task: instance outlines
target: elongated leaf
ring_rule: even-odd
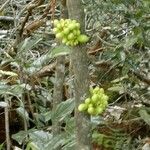
[[[49,51],[47,54],[43,55],[42,56],[38,58],[30,64],[26,71],[31,74],[33,74],[39,70],[46,64],[50,61],[51,57],[51,55]]]
[[[12,135],[11,138],[18,142],[20,144],[22,144],[29,133],[31,133],[35,131],[35,129],[31,129],[26,132],[27,131],[21,131],[17,133]]]
[[[54,112],[52,112],[52,120],[55,121],[61,121],[62,120],[68,115],[72,112],[75,106],[74,101],[73,99],[69,99],[65,101],[61,103],[60,103]]]
[[[42,40],[42,38],[38,39],[32,39],[29,37],[30,38],[26,38],[19,46],[20,52],[30,50],[32,48]]]
[[[140,115],[143,120],[149,125],[150,125],[150,113],[149,115],[145,109],[141,109],[139,112]]]
[[[63,45],[59,45],[61,46],[58,46],[53,49],[52,48],[51,54],[51,58],[53,58],[59,56],[66,55],[70,53],[71,52],[71,48],[68,48],[70,47]]]
[[[29,117],[28,112],[22,107],[17,108],[16,110],[21,117],[27,119],[25,120],[29,121]]]

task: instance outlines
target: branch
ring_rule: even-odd
[[[11,0],[8,0],[1,6],[0,11],[1,12],[2,12],[6,6],[10,1]]]
[[[136,71],[131,70],[131,71],[138,79],[147,84],[150,85],[150,79],[147,77],[141,74]]]
[[[33,0],[34,1],[30,3],[28,7],[26,7],[26,9],[28,12],[25,17],[23,21],[22,21],[20,26],[18,28],[16,32],[17,32],[16,35],[16,39],[13,46],[15,52],[17,52],[17,45],[21,42],[22,38],[23,30],[24,32],[25,25],[27,22],[32,13],[32,10],[41,5],[44,1],[45,0],[39,0],[38,3],[34,4],[35,1]]]
[[[0,16],[0,21],[3,22],[10,22],[14,23],[14,18],[9,16]]]

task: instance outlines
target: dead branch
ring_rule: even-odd
[[[0,16],[0,21],[3,22],[10,22],[14,23],[14,18],[9,16]]]
[[[1,13],[7,5],[10,1],[11,0],[8,0],[1,6],[0,11]]]
[[[41,78],[47,76],[48,76],[52,73],[53,73],[56,66],[56,62],[53,63],[48,65],[42,68],[41,70],[37,72],[35,76],[39,78]]]
[[[28,21],[29,18],[32,14],[32,10],[41,5],[44,1],[45,0],[40,0],[36,3],[33,3],[36,1],[32,0],[34,1],[28,4],[30,5],[27,7],[26,6],[27,13],[25,17],[21,23],[21,24],[18,28],[16,32],[17,32],[16,37],[16,39],[13,46],[15,52],[17,52],[17,46],[22,40],[22,36],[25,26],[25,25]]]
[[[150,85],[150,79],[147,77],[143,75],[136,71],[131,70],[131,71],[138,79],[147,84]]]

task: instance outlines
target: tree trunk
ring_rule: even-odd
[[[78,108],[79,104],[81,104],[85,99],[88,95],[89,87],[89,80],[88,63],[88,59],[86,49],[86,47],[82,45],[83,46],[78,46],[74,47],[72,52],[71,55],[71,62],[74,74],[74,80],[75,100],[75,111],[76,131],[76,149],[79,150],[91,150],[91,133],[90,116],[86,114],[82,113],[79,112],[77,108]],[[70,19],[74,19],[78,21],[80,23],[81,27],[81,31],[84,32],[84,23],[85,25],[84,18],[84,14],[82,6],[81,0],[67,0],[67,4],[69,17]]]
[[[63,56],[61,56],[57,58],[57,61],[55,75],[55,83],[54,87],[53,102],[53,111],[55,111],[57,106],[62,102],[63,96],[63,87],[65,72],[64,74],[65,70],[65,64],[64,62],[65,60]],[[60,122],[56,121],[53,121],[52,119],[52,130],[53,136],[55,136],[59,135],[61,131],[60,128]],[[61,149],[60,145],[56,150],[60,150]]]
[[[63,98],[63,86],[65,75],[65,56],[60,56],[56,59],[57,63],[56,64],[55,79],[54,91],[53,98],[53,110],[55,110],[59,103],[60,104],[62,102]],[[60,128],[60,123],[58,122],[53,122],[53,127],[52,131],[54,136],[59,135],[61,131]],[[61,17],[63,18],[67,18],[68,14],[67,13],[67,9],[65,3],[63,3],[64,1],[65,0],[61,1]],[[58,146],[56,150],[60,150],[61,148],[61,146]]]

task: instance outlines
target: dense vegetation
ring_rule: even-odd
[[[149,100],[150,94],[150,8],[150,0],[104,0],[68,0],[67,4],[65,0],[5,0],[1,0],[0,3],[0,149],[10,149],[43,150],[66,150],[83,148],[98,150],[147,150],[150,144],[150,104]],[[69,22],[57,31],[57,27],[54,22],[57,22],[62,19],[70,18]],[[91,89],[101,88],[101,92],[92,93]],[[102,94],[105,98],[102,105],[101,99]],[[90,106],[84,105],[90,100]],[[75,26],[68,25],[75,21]],[[92,98],[95,93],[97,98]]]

